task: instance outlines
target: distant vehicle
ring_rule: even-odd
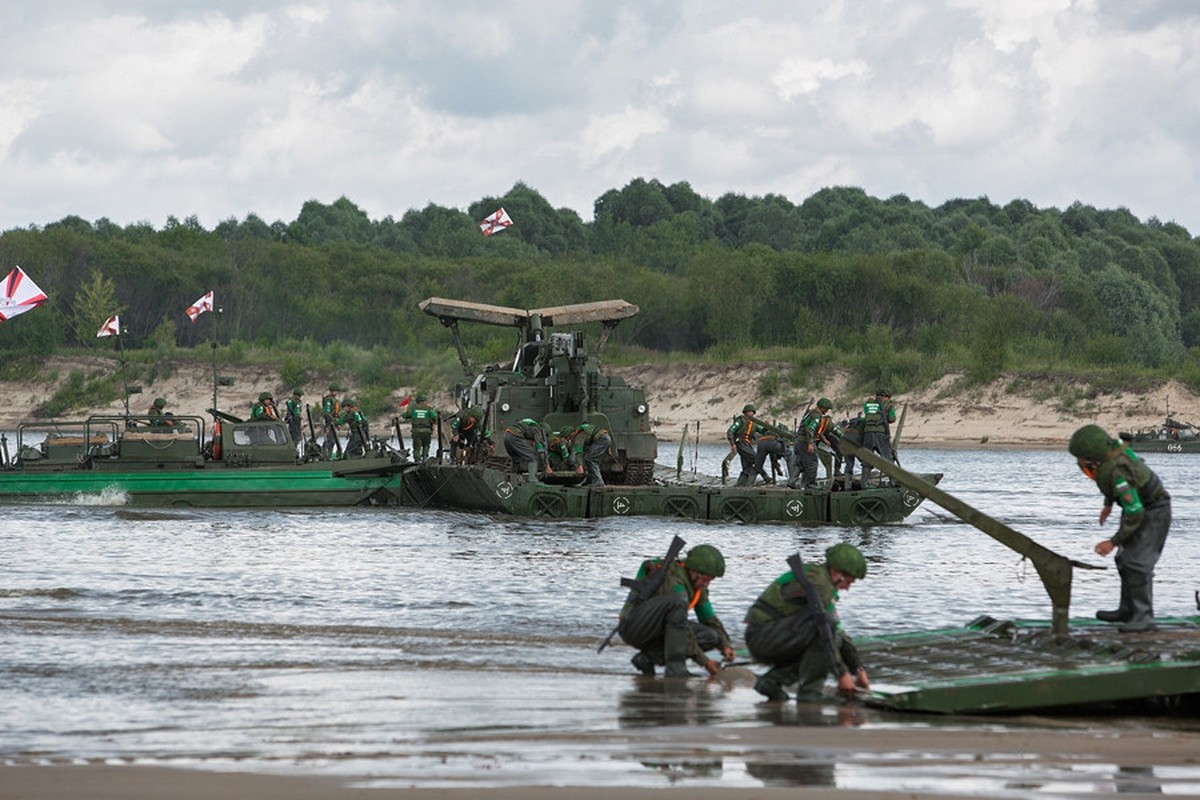
[[[1168,416],[1162,424],[1129,432],[1120,432],[1119,437],[1130,444],[1135,451],[1146,452],[1200,453],[1200,429],[1190,423],[1180,422]]]
[[[399,504],[402,458],[378,447],[366,457],[331,461],[299,460],[285,423],[278,421],[245,421],[216,411],[210,437],[203,418],[194,416],[170,416],[167,420],[142,416],[94,416],[78,421],[59,420],[24,423],[17,428],[15,452],[9,457],[7,438],[0,439],[0,503],[60,501],[86,497],[107,497],[136,506],[227,507],[289,507]]]

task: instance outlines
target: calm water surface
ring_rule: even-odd
[[[641,556],[663,553],[673,534],[722,548],[728,574],[712,586],[713,603],[737,641],[744,611],[795,550],[814,558],[835,541],[853,542],[868,556],[870,575],[842,597],[842,614],[850,633],[867,634],[964,624],[979,615],[1046,618],[1050,606],[1033,569],[1007,549],[927,501],[904,524],[861,529],[691,523],[647,518],[544,522],[422,510],[158,511],[93,501],[8,508],[0,536],[0,760],[6,763],[100,761],[366,775],[410,785],[497,781],[661,784],[663,771],[623,758],[583,757],[557,738],[676,725],[771,725],[750,686],[692,681],[684,697],[664,702],[662,682],[635,679],[623,645],[595,653],[624,597],[618,578],[633,573]],[[906,469],[945,472],[941,488],[1065,555],[1101,565],[1090,549],[1104,535],[1096,524],[1101,497],[1065,453],[910,450],[901,454]],[[1147,455],[1174,498],[1174,525],[1155,583],[1158,614],[1196,614],[1200,455]],[[1072,612],[1079,617],[1116,603],[1118,580],[1111,570],[1076,572]],[[677,770],[671,780],[756,786],[771,783],[748,766],[713,771],[700,764]],[[864,710],[858,725],[943,725]],[[697,455],[701,471],[713,472],[725,449],[705,446]],[[1136,724],[1179,728],[1195,721],[1146,719]],[[840,787],[872,788],[849,773],[840,775]]]

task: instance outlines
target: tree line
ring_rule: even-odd
[[[1139,220],[1126,209],[1104,210],[1077,203],[1060,211],[1017,199],[1000,207],[986,198],[952,200],[934,208],[901,195],[879,200],[854,187],[824,188],[797,204],[780,195],[701,197],[688,186],[639,178],[596,199],[591,223],[569,208],[555,209],[535,190],[519,182],[503,196],[481,198],[464,211],[435,205],[375,221],[348,199],[305,203],[294,221],[268,223],[253,214],[205,229],[194,217],[170,217],[163,227],[76,218],[0,233],[0,266],[21,265],[50,296],[49,309],[0,325],[0,348],[9,353],[48,353],[64,347],[96,346],[95,333],[109,314],[121,313],[125,348],[202,346],[211,340],[286,348],[298,343],[383,348],[401,359],[445,351],[447,334],[416,305],[432,295],[526,308],[620,297],[639,305],[643,312],[617,329],[620,345],[647,351],[735,358],[765,350],[807,371],[835,361],[860,369],[865,378],[911,384],[948,367],[966,367],[981,381],[1009,369],[1125,368],[1200,378],[1200,244],[1179,224]],[[463,329],[474,344],[503,357],[512,337],[494,329]],[[183,309],[210,289],[221,312],[191,323]],[[484,238],[478,222],[503,205],[516,224]]]

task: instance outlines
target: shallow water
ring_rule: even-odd
[[[731,730],[757,726],[847,724],[845,709],[764,710],[745,669],[720,682],[691,681],[682,692],[634,676],[624,645],[596,654],[625,596],[618,582],[643,556],[663,553],[673,534],[722,548],[729,570],[711,589],[714,606],[738,641],[744,611],[795,550],[814,558],[837,540],[857,544],[868,557],[870,575],[842,597],[841,614],[851,635],[962,625],[979,615],[1046,618],[1050,605],[1033,569],[1012,552],[927,501],[903,524],[866,529],[701,523],[646,518],[545,522],[411,509],[160,511],[125,508],[116,497],[73,504],[9,507],[0,537],[0,762],[128,761],[151,764],[369,775],[380,785],[524,783],[786,785],[812,784],[871,789],[881,773],[842,763],[794,763],[794,756],[721,756],[643,764],[615,734],[707,726]],[[902,454],[906,469],[945,472],[941,488],[1070,558],[1104,565],[1090,550],[1104,534],[1096,523],[1101,497],[1065,453],[914,450]],[[1157,614],[1196,614],[1194,565],[1200,550],[1193,533],[1200,508],[1200,455],[1148,455],[1173,497],[1174,523],[1156,581]],[[1082,617],[1116,602],[1117,576],[1110,570],[1076,572],[1072,613]],[[1030,725],[1030,720],[942,720],[855,709],[850,724],[863,726]],[[942,791],[984,791],[1026,769],[1009,766],[998,779],[981,767],[938,783]],[[1085,725],[1198,730],[1195,719],[1090,720]],[[724,449],[704,446],[696,455],[701,471],[714,472]],[[1101,776],[1070,776],[1074,784],[1116,786],[1115,766]],[[1173,786],[1200,785],[1199,771],[1172,775]]]

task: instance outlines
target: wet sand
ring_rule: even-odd
[[[811,798],[1021,797],[1046,796],[1046,791],[1069,794],[1112,793],[1198,795],[1200,784],[1200,730],[1115,730],[1032,717],[1025,722],[1049,728],[1061,723],[1063,730],[1013,730],[1011,717],[995,728],[866,729],[853,726],[698,727],[532,737],[527,745],[559,748],[568,758],[611,758],[658,767],[662,778],[657,785],[627,785],[617,774],[609,785],[571,785],[569,780],[546,786],[506,773],[503,760],[474,778],[465,774],[451,785],[422,785],[421,781],[383,783],[369,776],[308,776],[282,768],[279,774],[228,772],[143,766],[59,764],[0,767],[0,800],[61,800],[65,798],[209,800],[213,797],[308,800],[352,797],[457,800],[486,796],[498,800],[579,798],[701,798],[791,798],[799,791]],[[499,753],[522,744],[518,737],[507,737],[495,747]],[[755,786],[738,779],[740,764],[760,785]]]

